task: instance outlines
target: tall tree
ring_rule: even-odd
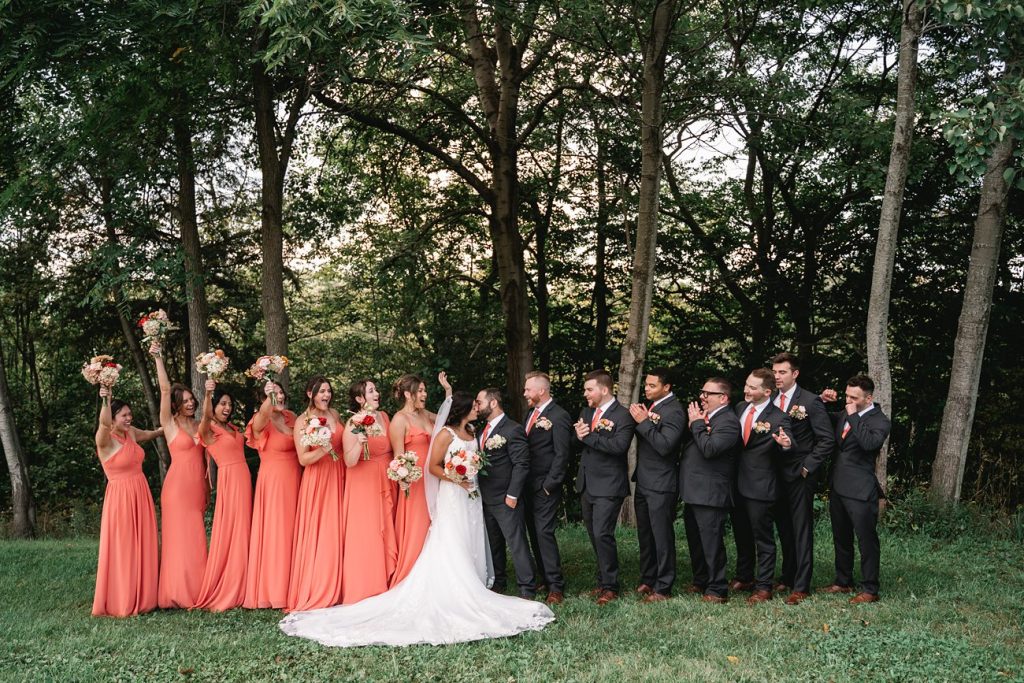
[[[867,318],[866,340],[867,344],[868,370],[875,382],[875,399],[887,414],[892,415],[892,378],[889,360],[889,308],[900,218],[909,166],[915,111],[914,101],[918,72],[918,49],[922,31],[923,10],[920,0],[904,0],[900,32],[895,123],[875,251]],[[888,440],[875,463],[876,476],[885,491],[887,487]]]
[[[27,463],[15,421],[5,367],[3,349],[0,347],[0,443],[3,447],[10,478],[13,515],[13,534],[20,538],[29,538],[35,535],[36,510],[29,478]]]

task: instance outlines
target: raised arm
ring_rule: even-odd
[[[141,443],[151,441],[157,438],[163,434],[163,427],[153,430],[145,430],[133,427],[133,435],[136,442]]]
[[[149,351],[154,359],[160,393],[160,405],[159,420],[168,441],[172,441],[176,434],[176,426],[173,419],[171,404],[171,385],[162,356],[162,347],[158,342],[152,342]]]
[[[99,390],[99,394],[102,400],[97,429],[95,436],[95,442],[98,450],[102,452],[109,448],[112,442],[111,434],[112,426],[112,415],[110,405],[111,391],[108,387],[100,386]]]
[[[264,387],[264,399],[261,404],[259,409],[254,413],[252,420],[252,426],[255,436],[259,437],[263,430],[269,426],[275,408],[269,394],[277,390],[277,385],[268,381]],[[284,406],[281,405],[277,407],[282,410]]]
[[[216,387],[216,381],[209,379],[205,383],[204,399],[201,419],[198,428],[198,433],[203,442],[208,445],[214,443],[215,437],[211,428],[213,417],[213,412],[212,395]]]

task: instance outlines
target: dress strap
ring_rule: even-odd
[[[452,428],[448,426],[443,426],[443,430],[448,432],[454,440],[460,440],[456,433],[455,432]]]

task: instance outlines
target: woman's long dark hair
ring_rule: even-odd
[[[186,392],[192,396],[194,401],[196,401],[194,394],[189,387],[181,383],[174,383],[171,387],[171,408],[172,416],[178,416],[184,404]],[[197,413],[200,406],[196,405]]]
[[[218,385],[214,391],[211,398],[212,406],[215,411],[222,397],[227,396],[231,402],[231,411],[226,421],[226,422],[230,422],[234,414],[236,407],[236,402],[232,395]]]
[[[452,397],[452,403],[448,417],[446,421],[447,426],[457,427],[473,409],[475,396],[469,392],[463,391],[455,391]]]
[[[329,406],[333,403],[334,396],[333,387],[328,379],[322,375],[313,375],[308,381],[305,388],[305,392],[308,396],[307,401],[307,410],[312,411],[314,407],[314,398],[325,383],[332,387],[332,397]]]
[[[356,413],[363,409],[363,408],[356,399],[359,397],[365,398],[367,385],[375,382],[370,378],[361,378],[351,384],[348,391],[349,409],[351,412]]]

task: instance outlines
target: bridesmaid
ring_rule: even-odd
[[[286,611],[301,611],[333,606],[341,602],[343,548],[342,503],[345,479],[344,463],[337,457],[342,447],[342,421],[331,405],[333,394],[329,380],[319,375],[311,378],[306,385],[307,408],[296,421],[293,434],[299,462],[304,468],[296,512],[295,537]],[[332,432],[330,447],[304,447],[300,441],[309,417],[323,418]]]
[[[142,471],[144,452],[138,443],[152,440],[161,434],[161,430],[146,431],[132,427],[132,412],[130,406],[120,400],[110,400],[110,388],[100,387],[102,402],[95,439],[97,454],[107,479],[102,511],[97,573],[92,615],[124,617],[151,611],[157,607],[158,563],[158,548],[156,518],[153,500],[147,481]]]
[[[283,609],[287,602],[296,512],[301,473],[293,437],[296,415],[285,407],[286,395],[280,386],[268,381],[263,389],[265,397],[260,409],[254,414],[244,433],[248,444],[260,453],[260,465],[255,492],[244,608],[263,608]],[[276,406],[270,399],[271,392],[277,396]]]
[[[379,437],[353,433],[355,425],[350,418],[343,432],[344,461],[346,466],[346,488],[343,506],[344,547],[342,604],[351,604],[386,591],[397,562],[397,545],[394,526],[394,507],[395,485],[387,476],[387,467],[393,456],[388,436],[389,420],[387,414],[379,410],[380,395],[373,380],[363,379],[352,384],[349,390],[349,410],[354,414],[363,411],[375,418],[382,431]],[[369,459],[365,459],[365,451],[368,447]]]
[[[404,404],[391,423],[389,434],[392,450],[396,452],[412,451],[417,454],[417,464],[426,472],[428,466],[429,446],[437,415],[426,410],[427,391],[424,383],[419,377],[409,374],[400,378],[394,385],[394,397]],[[398,495],[395,523],[398,546],[397,567],[389,582],[389,588],[397,585],[408,575],[421,551],[430,522],[426,501],[423,479],[411,485],[408,496]],[[451,398],[452,388],[442,371],[438,376],[438,381],[445,390],[446,400]]]
[[[204,449],[198,438],[198,427],[195,419],[197,403],[193,393],[181,383],[170,384],[159,343],[153,343],[149,351],[154,357],[161,394],[160,420],[171,458],[160,496],[161,506],[161,549],[158,606],[163,609],[194,607],[200,590],[207,558],[207,542],[204,517],[209,496]]]
[[[200,439],[217,465],[217,485],[215,507],[208,558],[196,607],[213,611],[224,611],[242,605],[245,594],[252,507],[252,483],[244,452],[244,438],[239,429],[229,422],[235,408],[231,396],[219,388],[214,380],[207,380],[202,417],[199,426]]]

